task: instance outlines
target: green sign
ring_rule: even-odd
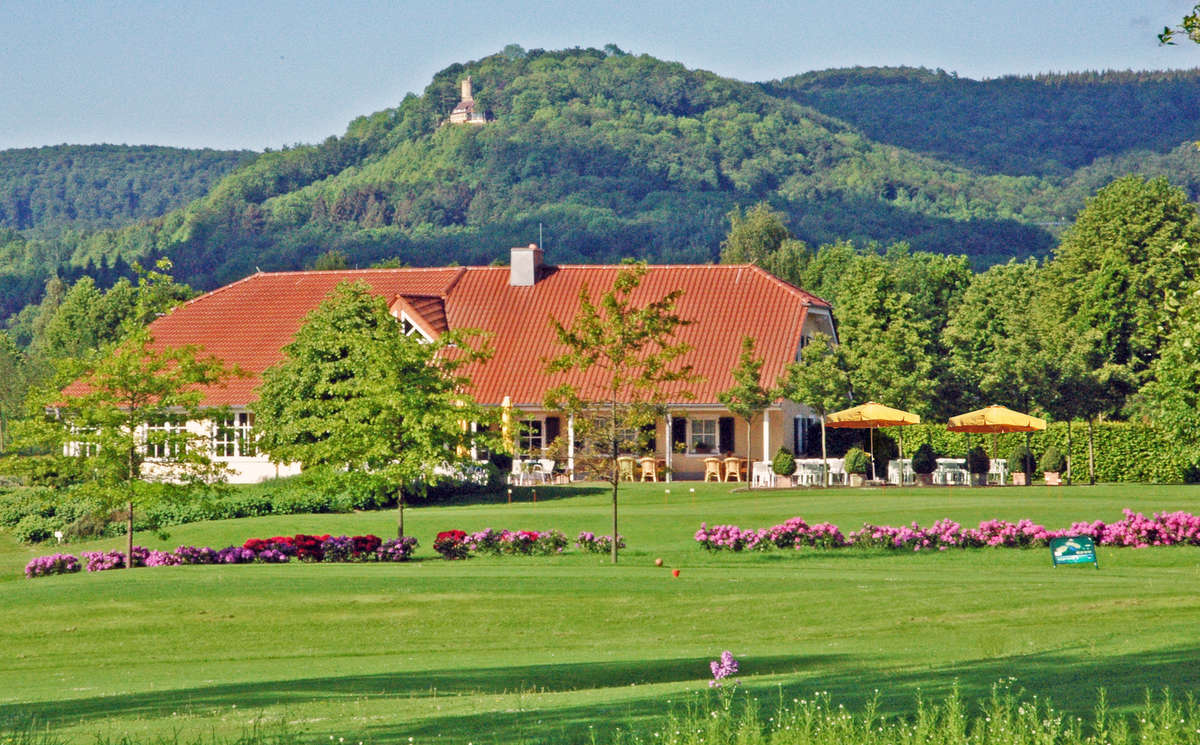
[[[1093,563],[1098,570],[1099,567],[1094,543],[1091,537],[1083,536],[1052,538],[1049,544],[1052,556],[1052,560],[1055,567],[1061,564],[1078,564]]]

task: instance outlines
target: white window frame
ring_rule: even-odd
[[[714,417],[688,417],[688,452],[692,454],[715,455],[719,454],[720,436],[718,418]],[[711,436],[711,447],[706,453],[696,450],[697,439],[702,438],[706,440]],[[704,425],[702,429],[707,430],[711,425],[711,432],[699,432],[696,425]]]
[[[179,416],[169,416],[160,423],[147,423],[144,428],[144,439],[145,455],[148,460],[160,460],[179,457],[187,452],[186,438],[180,439],[175,438],[186,433],[187,429],[187,423],[185,419]],[[155,433],[160,433],[165,436],[161,442],[151,442]]]
[[[213,448],[215,457],[222,458],[251,457],[257,456],[257,450],[254,433],[254,414],[250,412],[235,412],[228,416],[216,421],[213,436]]]
[[[92,457],[98,455],[100,447],[99,443],[94,441],[80,440],[71,440],[65,444],[65,454],[69,456],[78,457]],[[84,427],[72,424],[69,430],[74,434],[89,434],[97,432],[99,428],[91,427]]]
[[[536,454],[540,455],[545,446],[545,422],[543,418],[521,419],[517,450],[521,453]]]

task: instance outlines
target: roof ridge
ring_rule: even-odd
[[[786,281],[763,268],[751,263],[749,267],[757,270],[763,274],[770,280],[782,286],[787,290],[798,295],[805,300],[806,304],[810,304],[814,301],[827,307],[832,308],[832,304],[820,297]]]
[[[257,278],[268,273],[258,271],[233,282],[214,289],[196,296],[172,308],[168,313],[172,312],[177,308],[184,307],[204,299],[211,297]]]

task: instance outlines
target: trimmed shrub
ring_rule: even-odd
[[[936,454],[932,446],[928,443],[924,443],[918,447],[913,456],[912,463],[912,468],[915,474],[931,474],[937,469]]]
[[[1032,470],[1033,466],[1036,462],[1032,453],[1022,442],[1013,448],[1007,458],[1007,465],[1010,472],[1017,473],[1025,473],[1027,469]]]
[[[1040,459],[1039,466],[1043,472],[1050,472],[1057,473],[1062,471],[1065,467],[1065,458],[1056,447],[1050,446],[1043,454],[1042,458]]]
[[[987,473],[990,467],[990,461],[986,452],[981,446],[976,446],[969,451],[967,455],[967,468],[969,472],[974,475],[982,475]]]
[[[777,475],[786,476],[790,476],[794,474],[796,470],[796,465],[793,454],[785,448],[780,448],[772,460],[772,470]]]
[[[852,448],[845,453],[844,462],[844,468],[847,473],[858,474],[866,474],[869,470],[869,459],[866,453],[862,450],[858,448]]]

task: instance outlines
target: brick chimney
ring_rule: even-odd
[[[526,247],[515,247],[511,249],[510,268],[510,286],[533,286],[536,282],[543,263],[543,250],[536,244],[530,244]]]

